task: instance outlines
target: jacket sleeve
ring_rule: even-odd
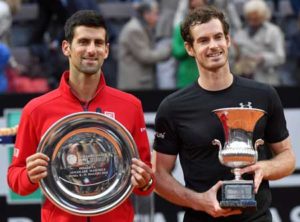
[[[143,111],[142,108],[141,103],[140,103],[137,110],[136,117],[135,125],[133,133],[133,137],[136,143],[139,153],[140,159],[149,166],[152,167],[151,164],[150,149],[149,142],[146,129]],[[155,180],[154,175],[151,175],[153,182],[149,189],[145,191],[143,191],[137,188],[135,188],[133,192],[138,195],[148,195],[153,191],[155,184]]]
[[[38,145],[38,141],[36,136],[34,132],[34,125],[31,120],[29,113],[24,108],[21,118],[20,123],[18,129],[16,141],[13,154],[12,162],[8,169],[7,178],[8,184],[11,189],[16,193],[20,195],[27,195],[33,193],[38,188],[38,184],[31,183],[28,177],[26,167],[26,158],[31,155],[35,153]]]
[[[172,54],[176,59],[181,60],[187,57],[189,57],[188,53],[187,53],[184,45],[184,41],[181,35],[180,28],[179,24],[178,26],[175,27],[172,36]]]
[[[263,51],[262,55],[264,59],[264,65],[266,68],[276,66],[278,66],[284,63],[286,55],[285,54],[285,44],[284,35],[280,29],[276,26],[271,26],[268,30],[268,31],[265,37],[268,44],[269,49]]]
[[[154,64],[160,61],[165,60],[169,58],[171,54],[171,47],[166,46],[166,47],[151,48],[148,37],[147,36],[142,30],[136,29],[134,29],[129,32],[128,33],[126,38],[126,44],[131,53],[137,61],[139,61],[145,64]]]

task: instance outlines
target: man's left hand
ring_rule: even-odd
[[[149,166],[140,160],[135,158],[132,159],[131,172],[132,176],[131,177],[131,181],[134,187],[141,189],[142,189],[148,185],[151,181],[154,173],[150,166]]]
[[[254,164],[241,169],[240,172],[242,174],[246,173],[250,173],[254,174],[254,189],[255,193],[257,193],[260,185],[264,177],[263,162],[258,162]]]

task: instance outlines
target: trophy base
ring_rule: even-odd
[[[220,204],[221,208],[256,208],[257,204],[256,206],[256,201],[254,200],[228,200],[226,201],[221,201]]]
[[[256,208],[257,204],[255,200],[254,192],[254,188],[253,181],[243,180],[234,180],[230,181],[223,181],[222,190],[222,199],[220,202],[220,206],[223,208]]]

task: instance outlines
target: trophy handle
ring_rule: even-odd
[[[219,151],[223,150],[222,149],[222,146],[220,141],[218,139],[214,139],[212,142],[213,145],[218,145],[219,147]]]
[[[258,146],[265,144],[263,143],[265,142],[261,139],[260,139],[256,140],[256,141],[254,145],[255,150],[257,150]]]

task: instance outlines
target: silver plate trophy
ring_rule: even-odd
[[[40,186],[43,192],[55,205],[72,214],[84,216],[92,216],[108,212],[120,204],[131,194],[133,187],[131,183],[131,160],[133,157],[138,158],[138,153],[136,145],[130,133],[117,121],[99,113],[89,112],[79,112],[67,116],[59,120],[50,127],[41,139],[37,151],[46,154],[50,159],[48,167],[48,176],[40,181]]]
[[[219,153],[218,156],[221,163],[226,166],[232,168],[235,178],[235,180],[223,181],[222,190],[222,199],[220,202],[220,206],[224,208],[256,208],[256,203],[254,193],[253,180],[243,180],[239,172],[240,168],[248,166],[257,162],[258,155],[257,148],[265,142],[261,139],[256,140],[253,147],[253,132],[257,122],[266,113],[263,110],[250,108],[221,108],[213,111],[218,117],[223,127],[225,140],[223,149],[220,141],[216,139],[212,140],[213,145],[218,145],[219,149]]]

